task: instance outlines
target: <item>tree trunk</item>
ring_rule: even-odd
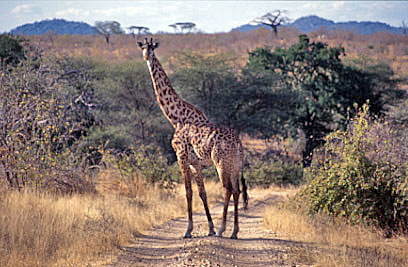
[[[312,162],[313,156],[313,151],[315,147],[314,142],[312,138],[307,138],[306,141],[305,147],[302,153],[303,153],[302,158],[302,162],[303,168],[305,168],[310,167]]]

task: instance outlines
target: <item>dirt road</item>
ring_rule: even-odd
[[[275,204],[284,197],[283,193],[264,191],[250,194],[250,205],[248,211],[240,210],[240,230],[237,241],[229,239],[233,229],[232,215],[233,205],[230,205],[227,228],[223,238],[207,236],[208,228],[205,213],[194,213],[194,223],[193,238],[187,239],[182,238],[187,226],[187,217],[172,220],[138,237],[132,246],[124,248],[123,252],[111,266],[246,266],[300,266],[290,256],[296,248],[304,246],[304,244],[288,240],[268,231],[263,228],[262,215],[266,205]],[[223,206],[219,203],[210,210],[213,215],[216,228],[220,225],[220,220]]]

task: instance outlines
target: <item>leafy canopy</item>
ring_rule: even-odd
[[[189,53],[185,52],[177,55],[172,63],[177,69],[171,78],[177,91],[185,99],[198,107],[215,123],[232,128],[238,131],[259,136],[270,137],[282,128],[275,122],[284,117],[283,115],[278,118],[275,116],[281,108],[282,103],[289,104],[284,101],[288,98],[275,86],[277,79],[275,74],[267,73],[262,69],[248,67],[239,71],[236,65],[234,64],[235,56],[230,54],[215,54],[203,55],[195,53]]]
[[[280,114],[286,113],[288,124],[291,128],[290,132],[296,134],[299,129],[307,139],[303,153],[303,166],[310,166],[314,149],[324,143],[324,137],[330,132],[340,127],[344,128],[347,122],[347,109],[355,104],[360,107],[369,100],[371,107],[372,114],[380,115],[384,113],[386,104],[392,104],[397,99],[390,96],[398,92],[395,88],[396,84],[392,77],[392,72],[386,72],[380,68],[372,67],[369,71],[353,66],[345,66],[340,57],[345,55],[343,47],[329,47],[325,44],[320,42],[311,42],[306,35],[299,35],[299,42],[286,49],[278,47],[273,51],[268,47],[259,48],[249,53],[249,65],[261,67],[268,71],[273,72],[279,75],[282,86],[291,92],[290,96],[293,100],[294,106],[288,105],[289,109],[285,109]]]

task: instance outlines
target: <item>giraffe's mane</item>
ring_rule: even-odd
[[[198,113],[198,114],[202,116],[203,116],[207,121],[208,119],[204,113],[196,107],[193,105],[185,101],[184,100],[184,104],[189,108],[192,109]]]

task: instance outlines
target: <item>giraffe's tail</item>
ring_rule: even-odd
[[[248,209],[248,205],[249,197],[247,191],[247,187],[243,172],[243,170],[241,170],[241,176],[242,192],[244,207],[245,211],[246,210]]]

